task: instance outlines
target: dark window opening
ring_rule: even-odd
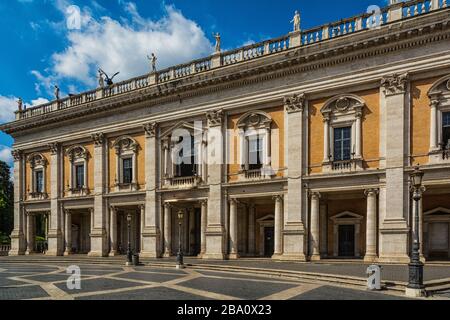
[[[186,150],[183,148],[180,150],[179,155],[181,163],[176,165],[175,170],[176,168],[175,177],[190,177],[194,176],[198,174],[198,167],[196,163],[197,151],[195,145],[195,141],[193,136],[190,136],[191,144],[190,150]],[[180,137],[179,143],[181,144],[183,141],[183,137]]]
[[[341,128],[334,128],[334,161],[344,161],[351,160],[351,127],[345,127]]]
[[[442,127],[443,132],[442,134],[444,147],[450,148],[450,112],[446,112],[444,113],[443,114],[443,119],[442,123],[443,129]]]
[[[125,184],[131,184],[132,182],[132,173],[133,167],[132,162],[132,158],[127,158],[122,160],[123,162],[123,179],[122,183]]]
[[[75,188],[78,189],[82,189],[84,186],[84,165],[76,165],[75,168]]]
[[[248,157],[249,170],[257,170],[262,168],[263,164],[263,137],[259,135],[255,135],[257,136],[250,136],[249,139],[248,151],[249,159]]]
[[[43,178],[43,171],[36,171],[35,174],[35,182],[36,186],[35,191],[38,193],[43,193],[44,183]]]

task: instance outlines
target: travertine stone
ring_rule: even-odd
[[[62,232],[63,224],[62,225],[63,217],[63,213],[61,209],[61,205],[59,202],[59,197],[61,193],[61,180],[62,168],[60,168],[61,151],[60,144],[55,143],[50,146],[51,151],[50,166],[50,205],[51,209],[50,220],[50,226],[48,234],[48,250],[45,254],[52,256],[60,256],[64,254],[64,240]]]
[[[311,260],[320,260],[320,215],[319,217],[320,211],[320,193],[314,191],[311,195],[311,219],[310,236],[311,234],[310,242],[310,246]]]
[[[19,255],[23,255],[26,250],[24,227],[25,223],[23,213],[23,209],[21,205],[21,201],[23,201],[24,188],[23,184],[24,166],[24,159],[22,151],[18,150],[14,150],[12,154],[14,161],[14,197],[14,228],[11,234],[11,249],[8,254],[11,256]]]

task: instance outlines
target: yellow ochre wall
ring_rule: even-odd
[[[421,80],[411,82],[411,103],[412,107],[411,124],[411,144],[412,164],[427,164],[429,160],[428,154],[430,147],[430,100],[427,94],[434,82],[438,80],[438,78],[433,78],[429,79]]]
[[[83,147],[87,150],[88,154],[87,163],[87,179],[88,177],[87,186],[91,194],[94,190],[94,157],[93,159],[94,151],[94,143],[79,143],[78,145]],[[64,148],[64,169],[63,173],[64,177],[63,179],[64,183],[64,196],[67,196],[67,188],[70,183],[70,176],[71,164],[68,157],[65,153],[66,150],[72,146],[68,146]]]
[[[136,140],[139,146],[137,154],[137,177],[139,189],[145,188],[145,134],[132,134],[130,135],[126,135]],[[117,139],[123,136],[123,135],[108,139],[109,157],[109,187],[110,191],[114,188],[116,177],[116,152],[113,146]]]
[[[46,191],[49,197],[50,197],[51,193],[50,194],[51,188],[50,184],[51,178],[50,165],[51,167],[50,158],[50,152],[41,152],[42,156],[47,160],[46,175],[45,179],[46,187]],[[31,176],[31,168],[30,164],[27,160],[26,162],[25,169],[25,182],[26,190],[25,188],[26,195],[26,199],[29,199],[28,193],[31,192],[32,188],[31,183],[32,183]],[[32,153],[25,155],[25,159],[29,159],[28,158]]]
[[[228,164],[229,182],[237,181],[240,167],[239,162],[239,131],[237,125],[238,119],[246,113],[240,113],[228,117],[228,129],[230,141],[229,148],[233,148],[230,151],[230,163]],[[274,170],[283,169],[285,165],[284,156],[284,117],[284,108],[281,106],[260,110],[265,112],[271,116],[273,121],[272,126],[272,133],[274,136],[273,130],[278,130],[279,144],[271,146],[272,154],[273,156],[275,148],[278,148],[278,162],[275,157],[274,162],[278,163],[272,163]],[[283,171],[279,170],[277,173],[277,177],[283,176]]]
[[[379,90],[373,89],[353,93],[365,100],[366,106],[363,110],[362,135],[362,149],[363,157],[365,161],[364,166],[370,169],[379,167],[379,145],[380,137],[379,130],[380,117],[379,94]],[[309,126],[310,130],[309,141],[309,152],[310,174],[322,173],[322,164],[324,156],[323,150],[324,140],[324,126],[322,113],[320,112],[326,101],[333,97],[329,97],[321,99],[310,101],[310,109]]]

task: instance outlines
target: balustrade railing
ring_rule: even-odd
[[[263,178],[262,171],[261,169],[256,169],[258,170],[249,170],[245,171],[245,179],[259,179]]]
[[[234,64],[285,51],[296,46],[306,46],[362,31],[380,27],[388,23],[401,19],[406,19],[429,13],[435,10],[448,8],[448,0],[413,0],[397,5],[383,8],[378,12],[366,13],[356,16],[296,33],[246,46],[233,50],[222,52],[217,60],[217,54],[188,63],[168,68],[155,73],[149,74],[121,82],[108,87],[100,88],[66,98],[16,112],[16,120],[25,119],[63,109],[77,106],[104,98],[126,93],[135,90],[186,77],[215,68]]]
[[[11,246],[9,245],[0,245],[0,256],[4,256],[8,255],[9,251],[11,250]]]
[[[170,185],[170,187],[175,187],[179,188],[188,187],[193,187],[198,185],[199,183],[199,177],[197,176],[193,176],[189,177],[179,177],[171,178],[169,179]]]
[[[333,171],[350,170],[356,168],[356,162],[352,160],[346,160],[344,161],[334,161],[332,164],[332,169]]]

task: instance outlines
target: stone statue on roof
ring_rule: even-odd
[[[146,55],[148,56],[147,57],[151,64],[151,72],[156,72],[156,66],[157,58],[155,54],[153,53],[152,52],[151,56]]]
[[[54,92],[55,98],[56,100],[60,100],[60,90],[58,86],[56,84],[54,87]]]
[[[23,109],[23,102],[22,98],[19,98],[17,102],[18,106],[18,110],[20,113]]]
[[[216,41],[215,47],[215,51],[216,53],[221,51],[221,35],[218,33],[217,32],[214,36]]]
[[[299,31],[300,31],[301,23],[301,18],[300,14],[298,10],[296,10],[295,13],[293,20],[291,22],[294,26],[294,32]]]
[[[102,71],[99,68],[98,70],[98,83],[100,88],[103,88],[104,86],[104,79]]]

